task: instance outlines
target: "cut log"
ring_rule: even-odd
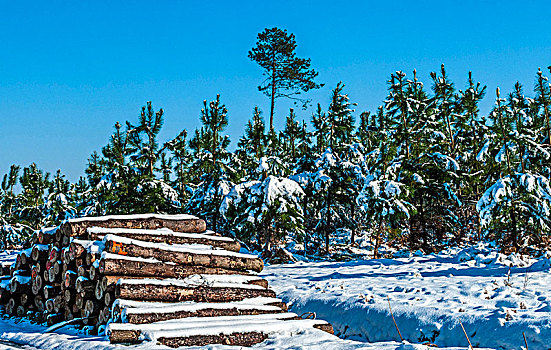
[[[175,302],[184,301],[207,302],[218,302],[239,301],[247,298],[262,297],[275,297],[275,293],[271,290],[255,285],[239,284],[216,283],[200,285],[196,285],[179,280],[155,280],[151,279],[141,280],[130,280],[120,279],[115,288],[115,296],[118,298],[151,301],[164,301]]]
[[[75,294],[72,289],[66,289],[64,292],[64,297],[66,304],[66,305],[70,305],[75,299]]]
[[[109,254],[104,252],[99,263],[99,272],[106,275],[144,276],[157,277],[180,278],[192,275],[201,274],[243,274],[243,272],[228,269],[199,266],[180,265],[164,263],[155,259],[148,259],[128,257],[114,254]]]
[[[282,313],[287,311],[285,303],[278,299],[274,298],[263,298],[259,298],[245,299],[241,301],[224,303],[191,303],[187,302],[179,303],[163,303],[145,302],[117,299],[113,307],[113,317],[116,322],[120,322],[140,324],[192,317],[207,317],[228,316],[249,315]]]
[[[100,308],[101,305],[95,300],[90,299],[86,301],[85,308],[85,316],[88,317],[99,314]]]
[[[44,228],[39,231],[38,236],[38,243],[41,244],[46,245],[52,243],[55,239],[57,228],[58,227],[51,227],[49,228]]]
[[[80,258],[84,257],[87,251],[87,247],[92,244],[92,241],[86,240],[80,240],[76,239],[71,242],[70,247],[69,253],[71,259]]]
[[[60,258],[60,250],[58,247],[54,246],[52,246],[52,247],[50,250],[49,257],[49,261],[53,262],[52,263],[56,261]]]
[[[56,313],[57,313],[64,308],[64,297],[61,295],[57,295],[54,299],[54,309]]]
[[[83,309],[85,305],[85,301],[83,297],[79,294],[76,294],[75,299],[75,303],[78,309],[81,310]]]
[[[90,280],[90,279],[81,276],[79,277],[78,277],[76,281],[75,286],[77,292],[80,293],[84,291],[93,291],[95,288],[95,282]]]
[[[31,277],[29,276],[16,275],[10,279],[10,292],[13,294],[26,293],[30,293],[32,292]]]
[[[32,250],[31,257],[34,262],[45,262],[47,259],[49,255],[49,246],[45,244],[37,244],[32,247]]]
[[[155,243],[176,244],[197,244],[206,245],[231,251],[239,252],[241,247],[238,241],[231,238],[227,237],[197,233],[187,233],[177,232],[167,229],[150,230],[142,229],[105,228],[97,227],[92,227],[87,229],[87,233],[91,240],[103,240],[104,237],[109,234],[142,241]]]
[[[218,343],[228,345],[251,346],[264,340],[269,334],[277,332],[295,333],[306,328],[328,324],[323,320],[301,320],[294,314],[265,315],[241,316],[223,316],[215,318],[190,318],[181,320],[160,322],[153,324],[138,325],[121,323],[111,323],[107,329],[107,333],[112,343],[137,343],[141,339],[156,340],[158,343],[172,347],[189,346],[201,346]]]
[[[78,278],[77,274],[73,271],[67,271],[65,275],[64,282],[66,288],[76,288],[76,279]]]
[[[104,295],[104,304],[108,306],[111,306],[115,300],[114,292],[105,292]]]
[[[30,248],[28,248],[21,251],[20,252],[16,259],[17,259],[16,262],[19,261],[20,265],[20,267],[26,266],[30,264],[32,260],[31,258],[32,252],[32,247]]]
[[[36,295],[34,298],[34,304],[39,312],[43,312],[45,310],[45,306],[43,297],[39,295]]]
[[[45,286],[44,287],[44,298],[47,299],[55,297],[56,295],[60,293],[60,289],[59,287],[55,287],[51,285],[47,285]]]
[[[64,314],[60,313],[56,313],[58,314],[51,314],[47,316],[47,325],[50,327],[54,325],[63,321],[64,321]]]
[[[54,298],[51,298],[46,300],[45,305],[47,312],[51,314],[52,313],[54,313]]]
[[[162,261],[185,265],[213,267],[237,270],[251,270],[259,272],[263,270],[263,261],[259,258],[253,255],[213,249],[207,246],[195,245],[198,247],[207,247],[203,249],[194,248],[190,245],[170,245],[162,243],[152,243],[111,235],[104,236],[105,250],[110,253],[127,256],[149,258],[153,258]]]
[[[64,235],[71,236],[78,236],[85,237],[87,227],[118,228],[151,229],[167,228],[177,232],[182,232],[199,233],[206,230],[206,225],[205,221],[194,216],[182,214],[182,215],[137,214],[136,214],[134,215],[120,215],[97,217],[86,217],[78,219],[74,219],[64,222],[60,228]]]
[[[27,305],[27,304],[29,300],[29,295],[25,293],[24,293],[20,295],[20,305],[24,305],[23,306]]]

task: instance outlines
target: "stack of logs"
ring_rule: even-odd
[[[307,327],[315,327],[332,333],[332,327],[324,321],[300,318],[295,314],[287,312],[287,307],[268,286],[268,282],[254,274],[262,270],[264,262],[255,256],[239,253],[240,245],[235,240],[207,231],[205,221],[189,215],[168,215],[146,214],[121,216],[88,217],[66,221],[59,227],[40,230],[33,238],[31,247],[20,252],[12,266],[0,266],[0,298],[7,314],[21,317],[26,316],[40,323],[45,322],[50,326],[66,321],[79,325],[89,334],[107,334],[113,343],[136,343],[149,339],[172,347],[217,343],[247,346],[263,341],[271,331],[292,331]]]

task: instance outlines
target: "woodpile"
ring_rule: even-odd
[[[305,327],[315,327],[332,333],[332,328],[326,321],[299,318],[296,314],[287,312],[287,307],[268,286],[268,282],[254,274],[262,270],[264,262],[256,256],[239,253],[240,246],[237,241],[206,230],[205,221],[193,216],[145,214],[141,215],[90,217],[66,221],[58,227],[40,230],[32,239],[32,246],[20,252],[15,262],[9,266],[0,266],[0,300],[7,314],[20,317],[25,316],[50,326],[69,320],[94,334],[106,334],[113,343],[136,343],[149,340],[172,347],[218,343],[230,345],[250,346],[266,339],[271,332],[300,330]]]

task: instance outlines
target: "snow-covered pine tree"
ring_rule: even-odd
[[[490,145],[487,154],[492,156],[499,177],[491,184],[477,204],[477,209],[481,217],[482,223],[487,229],[489,238],[496,240],[504,250],[520,251],[533,244],[539,244],[549,236],[551,224],[550,216],[551,212],[551,189],[549,185],[549,179],[538,172],[542,169],[534,168],[530,170],[530,159],[532,155],[540,154],[545,158],[549,159],[549,155],[536,141],[537,133],[529,128],[532,117],[528,102],[523,95],[520,84],[516,84],[514,91],[507,100],[500,97],[500,90],[496,90],[496,105],[490,116],[492,120],[492,129],[496,136]],[[478,159],[484,160],[483,156]]]
[[[204,218],[211,229],[218,230],[223,226],[221,220],[219,210],[222,199],[232,187],[231,178],[233,170],[229,168],[227,162],[230,156],[228,149],[230,138],[222,133],[228,125],[227,109],[220,101],[220,95],[217,95],[216,100],[210,102],[204,101],[204,106],[201,111],[201,122],[203,126],[198,130],[190,141],[189,145],[191,149],[194,161],[192,166],[195,180],[199,182],[186,206],[186,211],[191,212]]]
[[[176,189],[181,203],[186,203],[188,195],[187,185],[190,181],[190,177],[188,174],[189,168],[189,164],[192,163],[190,152],[189,153],[186,137],[187,139],[187,130],[183,130],[174,138],[166,143],[167,147],[172,153],[171,161],[175,164],[173,168],[175,175],[173,186]]]
[[[169,213],[179,211],[180,205],[178,193],[165,181],[157,178],[157,174],[160,170],[157,165],[168,145],[159,146],[157,138],[163,123],[163,109],[155,112],[150,101],[146,105],[142,107],[138,126],[126,121],[126,130],[123,131],[120,123],[115,123],[115,130],[108,144],[102,148],[102,155],[100,159],[96,153],[91,156],[86,172],[90,183],[92,195],[87,198],[87,205],[84,209],[84,213],[91,215],[120,214],[155,212]]]
[[[484,147],[489,132],[484,115],[480,115],[479,104],[486,92],[486,86],[482,86],[480,82],[474,83],[471,72],[469,72],[466,90],[459,90],[457,98],[455,121],[455,143],[456,147],[455,158],[459,164],[458,178],[459,188],[457,193],[463,205],[458,209],[459,225],[459,236],[463,238],[475,234],[477,239],[481,239],[481,231],[480,218],[475,208],[484,188],[484,165],[477,161],[477,156]]]
[[[139,118],[139,124],[135,126],[127,122],[128,129],[127,139],[128,145],[132,154],[131,159],[140,169],[143,173],[151,178],[154,178],[155,166],[164,148],[159,149],[159,146],[157,138],[162,128],[164,112],[162,108],[155,113],[151,101],[147,101],[146,106],[143,106]]]
[[[316,112],[312,116],[312,120],[311,120],[313,128],[312,136],[315,141],[315,153],[319,156],[325,151],[328,146],[327,136],[330,132],[330,126],[328,122],[327,114],[323,112],[320,104],[318,102]]]
[[[349,98],[348,95],[343,93],[345,85],[340,81],[332,92],[331,97],[331,101],[328,109],[327,118],[327,122],[329,126],[328,142],[328,146],[337,153],[341,151],[345,146],[354,142],[353,137],[354,126],[355,120],[353,116],[354,109],[350,108],[357,104],[349,102]]]
[[[18,182],[20,166],[16,165],[11,165],[8,173],[3,176],[0,188],[0,249],[5,249],[14,248],[21,244],[24,238],[28,237],[29,233],[32,232],[32,229],[21,224],[18,215],[18,199],[14,189]]]
[[[534,123],[537,125],[543,127],[538,138],[538,143],[549,152],[551,153],[551,85],[546,76],[544,76],[540,69],[538,69],[537,78],[535,89],[536,94],[533,106],[536,114]],[[541,166],[541,173],[545,175],[549,180],[551,177],[551,164],[548,162],[544,162],[540,164]]]
[[[456,194],[459,186],[457,179],[457,173],[459,166],[454,156],[455,150],[455,132],[454,128],[456,104],[456,97],[453,83],[448,78],[443,64],[439,75],[431,72],[433,96],[429,98],[423,89],[423,85],[414,77],[413,81],[408,82],[408,88],[407,97],[409,101],[409,105],[418,121],[415,134],[415,145],[410,146],[412,159],[406,160],[403,174],[409,177],[408,184],[412,192],[411,203],[415,206],[416,212],[411,218],[410,244],[419,245],[428,250],[433,249],[434,245],[443,241],[448,234],[454,234],[458,226],[457,209],[462,205]]]
[[[550,84],[547,77],[543,75],[540,67],[537,73],[537,81],[535,85],[536,96],[535,99],[539,108],[538,107],[539,116],[542,120],[545,128],[542,144],[551,145],[551,91]]]
[[[280,133],[280,138],[282,141],[282,156],[283,160],[289,164],[295,164],[300,157],[298,146],[301,129],[301,124],[296,120],[296,115],[293,108],[291,108],[289,114],[286,119],[285,129]]]
[[[386,165],[380,172],[365,177],[363,187],[359,193],[356,200],[360,207],[361,213],[368,224],[374,240],[374,245],[373,258],[378,258],[381,241],[399,237],[403,231],[403,227],[407,226],[406,222],[414,212],[413,206],[405,200],[408,196],[408,191],[406,186],[397,180],[397,175],[394,167]]]
[[[45,204],[45,224],[48,226],[54,226],[59,224],[64,220],[74,218],[77,214],[76,206],[71,195],[72,185],[69,181],[65,179],[65,175],[61,174],[61,170],[58,169],[49,186],[47,200]]]
[[[22,190],[17,199],[18,213],[18,219],[20,223],[33,229],[34,230],[41,228],[45,224],[44,219],[44,209],[48,187],[50,186],[50,174],[39,169],[35,163],[32,164],[24,168],[21,176],[19,180]],[[24,233],[30,236],[32,232],[27,231]]]
[[[267,141],[267,136],[265,133],[265,125],[261,110],[256,106],[254,109],[252,119],[247,122],[244,134],[240,139],[238,143],[238,149],[236,150],[236,154],[239,159],[240,165],[238,168],[241,170],[239,176],[241,178],[252,174],[258,165],[259,160],[266,155]]]
[[[263,253],[265,257],[269,257],[272,244],[287,238],[302,242],[303,228],[303,212],[301,203],[304,193],[298,183],[288,178],[269,174],[269,168],[266,157],[262,157],[259,161],[259,165],[254,174],[255,179],[242,182],[234,186],[224,198],[220,210],[232,229],[232,233],[238,238],[247,242],[251,242],[263,247]]]

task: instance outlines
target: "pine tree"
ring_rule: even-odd
[[[17,199],[18,211],[19,211],[18,216],[21,223],[35,230],[41,228],[44,224],[44,216],[43,212],[44,208],[47,190],[50,185],[50,174],[39,169],[35,163],[33,163],[29,166],[24,168],[21,176],[19,180],[22,190]],[[27,231],[26,234],[30,235],[32,232]]]
[[[353,142],[353,134],[355,121],[352,114],[355,110],[350,107],[357,105],[354,103],[350,103],[348,95],[344,94],[343,91],[345,85],[340,81],[332,92],[331,101],[328,111],[327,118],[329,126],[329,147],[337,152],[344,148],[345,145]]]
[[[300,123],[296,119],[296,115],[293,110],[291,107],[289,115],[286,119],[285,129],[281,132],[281,136],[283,147],[283,157],[286,162],[290,164],[295,164],[297,160],[301,155],[299,152],[298,145],[301,132],[302,131]]]
[[[189,165],[191,162],[191,157],[186,140],[187,136],[187,130],[182,130],[174,139],[167,142],[167,149],[172,152],[173,156],[169,161],[175,162],[173,169],[175,173],[174,187],[176,188],[181,202],[183,203],[186,201],[187,197],[186,185],[190,182],[190,176],[188,175]]]
[[[157,139],[158,135],[162,129],[164,112],[162,108],[156,113],[152,106],[152,102],[148,101],[142,108],[139,120],[139,124],[135,126],[127,122],[128,128],[128,132],[127,141],[132,153],[132,160],[138,165],[143,168],[144,173],[152,179],[156,170],[156,164],[165,147],[159,149],[159,145]]]
[[[254,109],[252,120],[249,120],[245,129],[245,133],[240,139],[238,143],[238,149],[236,152],[242,164],[241,165],[242,173],[240,177],[246,176],[255,170],[260,159],[267,154],[267,136],[265,133],[265,125],[261,110],[256,106]]]
[[[75,203],[73,203],[73,199],[70,193],[72,189],[72,185],[58,169],[49,186],[47,200],[45,204],[45,221],[48,226],[54,226],[59,224],[64,220],[74,218],[77,214],[77,210],[75,207]]]
[[[483,224],[488,230],[489,237],[498,240],[503,250],[521,251],[529,245],[542,243],[543,238],[549,231],[551,224],[549,217],[551,204],[551,189],[549,185],[549,179],[539,173],[541,168],[530,169],[534,159],[541,157],[549,159],[549,154],[537,141],[539,132],[532,125],[536,113],[522,93],[522,87],[517,83],[508,100],[501,98],[499,89],[496,90],[496,105],[490,116],[493,123],[492,127],[495,137],[489,147],[488,153],[493,155],[495,173],[499,174],[498,178],[494,180],[479,201],[477,207]]]
[[[271,99],[269,127],[269,132],[273,132],[274,128],[273,123],[275,101],[277,98],[286,97],[307,105],[308,100],[298,97],[301,93],[306,92],[312,89],[317,89],[324,85],[315,83],[315,79],[319,73],[310,68],[311,60],[296,57],[296,42],[294,34],[288,34],[286,30],[282,30],[276,27],[269,29],[267,28],[257,36],[256,46],[249,51],[248,57],[263,68],[266,80],[257,88]]]
[[[220,95],[217,95],[216,100],[210,102],[204,101],[204,106],[201,111],[201,121],[203,125],[194,135],[189,144],[195,161],[193,165],[196,179],[200,181],[186,206],[186,210],[206,219],[209,226],[215,231],[221,227],[219,208],[223,197],[227,194],[232,186],[227,162],[230,156],[228,149],[230,138],[222,133],[228,124],[227,109],[220,101]]]
[[[301,203],[304,193],[299,184],[289,178],[267,175],[267,160],[264,156],[260,161],[253,180],[245,181],[234,186],[230,192],[225,196],[221,206],[221,212],[228,222],[235,236],[242,240],[252,241],[259,246],[263,246],[263,256],[269,257],[272,244],[288,237],[298,241],[302,241],[303,229],[303,214]]]
[[[541,110],[541,116],[544,121],[545,129],[544,139],[542,141],[543,144],[551,145],[551,121],[550,123],[551,115],[551,92],[550,85],[548,81],[548,78],[544,76],[540,67],[537,73],[537,81],[535,87],[536,95],[535,99],[538,105]]]
[[[18,216],[18,199],[14,189],[17,184],[20,170],[20,166],[16,165],[11,165],[8,173],[3,176],[2,182],[0,188],[0,249],[6,249],[15,248],[17,245],[22,243],[22,239],[26,236],[24,231],[25,227],[20,223],[20,219]],[[27,228],[27,235],[31,229]]]
[[[474,83],[471,71],[468,76],[467,89],[458,91],[455,119],[455,131],[456,147],[455,158],[460,164],[457,181],[459,185],[458,196],[463,204],[458,213],[460,223],[459,227],[461,231],[460,235],[463,237],[475,233],[479,240],[481,232],[480,219],[476,210],[476,204],[484,187],[483,180],[484,165],[476,159],[483,149],[487,141],[486,136],[490,134],[484,116],[480,116],[479,104],[486,92],[486,86],[482,86],[480,82]]]
[[[326,113],[322,112],[321,106],[318,102],[316,112],[312,116],[312,125],[314,129],[312,135],[315,140],[315,150],[318,156],[322,154],[328,146],[327,137],[330,131],[330,125]]]

